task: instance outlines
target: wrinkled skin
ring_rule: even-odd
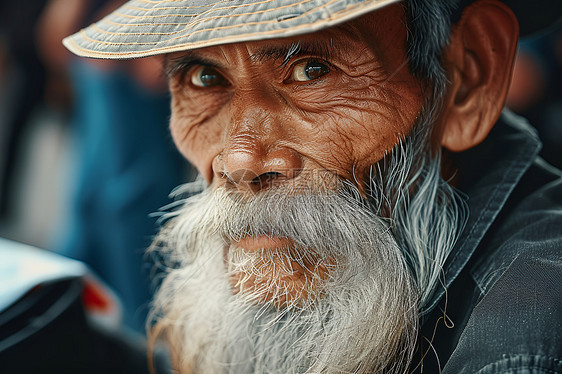
[[[173,138],[183,155],[192,162],[208,182],[214,184],[232,183],[243,189],[261,189],[270,182],[282,183],[314,170],[327,170],[347,180],[361,180],[370,167],[391,150],[398,140],[409,133],[421,108],[423,100],[421,87],[407,68],[405,51],[406,29],[403,21],[403,7],[395,5],[367,15],[342,26],[296,38],[241,43],[207,48],[170,56],[168,64],[171,74],[172,111],[171,126]],[[199,87],[202,66],[212,67],[218,80],[208,87]],[[283,65],[285,54],[277,51],[288,49],[294,42],[315,47],[293,56]],[[329,70],[313,76],[314,79],[302,81],[304,68],[308,62]],[[190,63],[177,62],[182,58]]]
[[[338,27],[296,38],[241,43],[214,47],[168,56],[168,66],[172,99],[171,131],[176,144],[185,157],[193,163],[209,184],[216,186],[229,184],[245,192],[256,192],[269,186],[308,180],[308,184],[319,184],[310,180],[320,172],[327,171],[356,184],[363,193],[363,182],[370,168],[411,131],[423,104],[422,86],[408,71],[405,49],[406,41],[403,8],[398,5],[385,8]],[[230,244],[249,251],[293,247],[291,239],[268,236],[246,237]],[[296,298],[307,278],[298,271],[283,279],[294,292],[289,297]],[[249,274],[238,274],[232,280],[234,292],[239,292],[236,279],[247,278]],[[262,282],[274,284],[277,278],[273,269]],[[299,53],[287,54],[296,45],[301,46]],[[261,286],[259,281],[245,286],[250,289]]]

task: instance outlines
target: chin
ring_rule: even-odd
[[[174,367],[181,373],[274,373],[305,372],[404,373],[412,359],[417,331],[417,308],[419,297],[398,245],[384,221],[341,191],[319,194],[303,192],[280,199],[278,194],[244,197],[220,188],[206,190],[188,200],[180,211],[166,224],[152,248],[172,263],[154,301],[152,340],[163,338],[168,341]]]

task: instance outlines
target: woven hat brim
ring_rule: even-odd
[[[147,0],[135,0],[127,3],[117,10],[101,20],[75,34],[64,39],[63,43],[69,50],[77,55],[85,57],[109,59],[123,59],[144,57],[229,43],[296,36],[313,32],[340,24],[400,0],[301,0],[296,2],[292,0],[165,0],[161,1]]]

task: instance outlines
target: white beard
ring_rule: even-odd
[[[404,373],[410,363],[416,338],[418,298],[413,281],[406,267],[403,255],[386,224],[350,195],[349,189],[340,188],[338,192],[300,190],[292,194],[283,189],[247,196],[218,187],[215,191],[209,189],[189,199],[179,213],[162,232],[157,242],[168,257],[178,265],[166,277],[155,300],[156,324],[153,334],[165,333],[171,348],[175,367],[182,373],[379,373]],[[250,287],[238,293],[234,292],[231,278],[236,272],[251,273],[257,278],[265,260],[258,254],[260,266],[253,266],[251,256],[244,262],[245,253],[229,246],[229,241],[248,235],[264,234],[293,238],[298,243],[292,252],[280,250],[270,256],[276,257],[276,264],[283,263],[278,257],[288,256],[285,262],[300,261],[314,248],[310,262],[327,265],[328,276],[323,279],[314,276],[314,265],[307,279],[317,280],[310,288],[308,298],[288,297],[283,284],[266,282],[267,287]],[[264,302],[264,291],[274,295]],[[287,301],[280,304],[276,295]]]
[[[362,199],[358,189],[328,173],[300,178],[279,188],[275,187],[251,196],[224,188],[208,189],[182,202],[179,210],[166,216],[170,220],[153,243],[153,252],[167,260],[166,276],[154,301],[151,340],[165,335],[169,344],[175,368],[182,373],[406,373],[411,362],[418,332],[418,311],[430,302],[434,292],[441,284],[442,266],[455,243],[467,217],[465,203],[441,177],[440,154],[427,149],[433,107],[428,107],[410,136],[398,144],[390,155],[374,166],[367,182],[367,200]],[[289,250],[256,251],[251,255],[231,245],[243,236],[269,235],[292,238],[296,244]],[[275,267],[277,274],[291,274],[291,262],[307,267],[303,291],[295,293],[291,286],[264,276]],[[318,270],[324,266],[328,276],[321,277]]]

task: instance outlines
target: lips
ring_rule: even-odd
[[[284,237],[279,237],[271,235],[261,235],[259,236],[248,236],[244,237],[238,241],[234,242],[235,245],[248,251],[251,251],[260,249],[273,250],[279,248],[292,246],[292,240],[288,238]]]

